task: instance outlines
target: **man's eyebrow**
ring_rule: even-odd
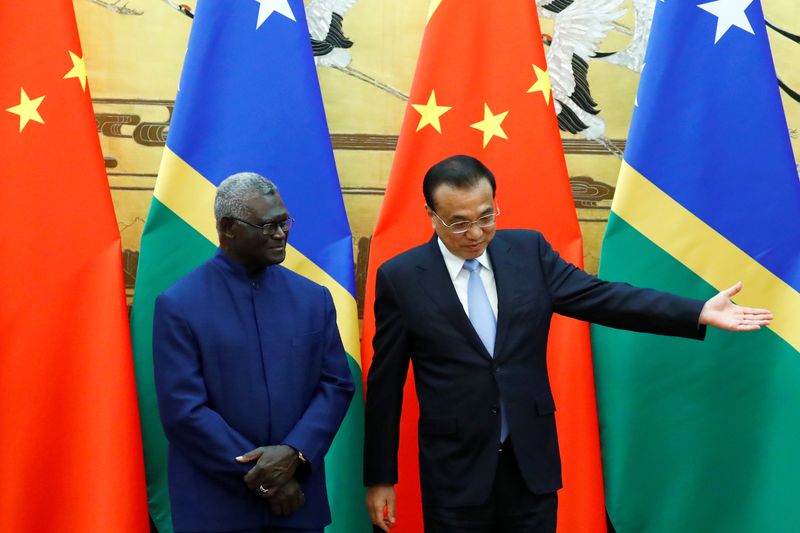
[[[291,217],[287,213],[284,217],[284,215],[277,215],[277,216],[270,219],[263,220],[263,218],[260,222],[260,224],[263,225],[269,223],[278,222],[282,222]]]

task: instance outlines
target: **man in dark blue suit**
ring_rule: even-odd
[[[324,458],[349,405],[354,388],[336,323],[334,303],[328,290],[279,265],[285,258],[288,233],[294,223],[273,184],[255,173],[237,173],[219,185],[214,206],[221,251],[164,292],[156,301],[153,338],[156,387],[161,418],[169,444],[169,489],[175,533],[198,532],[320,533],[331,520],[325,484]]]
[[[430,242],[394,257],[379,268],[376,277],[374,357],[368,376],[366,404],[365,483],[368,487],[367,504],[373,523],[387,532],[396,519],[394,485],[398,481],[397,456],[403,389],[409,364],[412,360],[420,412],[418,438],[425,533],[555,533],[558,491],[562,484],[555,420],[555,407],[547,374],[546,345],[553,312],[617,328],[702,339],[707,324],[735,331],[753,330],[769,323],[772,314],[765,310],[738,307],[728,299],[741,289],[740,283],[705,302],[597,279],[561,259],[539,232],[522,230],[496,231],[495,179],[489,169],[471,156],[454,156],[433,166],[422,181],[427,211],[436,234]]]

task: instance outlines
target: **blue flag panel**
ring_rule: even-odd
[[[351,233],[346,216],[334,160],[302,0],[289,0],[280,11],[265,7],[283,3],[248,0],[203,0],[198,3],[180,85],[178,102],[171,123],[168,147],[215,186],[232,173],[243,171],[257,172],[276,182],[291,214],[297,221],[290,238],[291,244],[355,295]]]

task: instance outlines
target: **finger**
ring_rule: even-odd
[[[773,318],[744,318],[742,321],[743,323],[761,325],[767,325],[771,323],[772,319]]]
[[[741,281],[739,281],[731,287],[721,292],[729,299],[739,293],[742,289],[743,285]]]
[[[251,490],[255,490],[261,483],[261,469],[256,465],[247,472],[244,477],[244,481]],[[268,485],[264,484],[265,488],[270,488]]]
[[[390,531],[388,523],[386,523],[384,519],[382,517],[378,520],[373,522],[375,526],[388,533]]]
[[[385,527],[384,520],[384,510],[385,506],[382,504],[374,504],[370,509],[370,516],[373,524],[387,531]]]
[[[387,518],[389,522],[393,525],[396,523],[395,502],[395,498],[388,498],[387,505],[388,509]]]
[[[286,516],[290,514],[291,513],[290,508],[290,503],[288,498],[285,498],[281,501],[280,506],[282,516]]]
[[[276,495],[270,502],[272,510],[276,515],[281,516],[283,515],[283,507],[285,502],[285,498],[282,492]]]
[[[747,316],[748,315],[763,317],[766,316],[773,317],[773,313],[766,309],[743,307],[739,309]]]
[[[250,451],[235,458],[236,461],[240,463],[245,463],[250,462],[259,458],[263,453],[260,447]]]
[[[290,513],[294,513],[300,508],[302,504],[301,499],[302,493],[297,492],[291,500],[290,505]]]

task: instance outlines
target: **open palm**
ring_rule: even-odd
[[[732,302],[731,298],[742,290],[742,283],[738,282],[733,286],[720,292],[705,303],[700,316],[700,323],[705,324],[729,331],[752,331],[768,325],[774,319],[770,310],[740,306]]]

